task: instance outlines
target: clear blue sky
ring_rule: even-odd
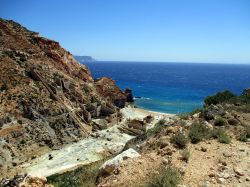
[[[32,30],[40,32],[41,35],[59,41],[62,46],[74,54],[81,55],[90,55],[99,60],[162,61],[178,61],[209,62],[238,63],[250,63],[250,0],[0,0],[0,17],[7,19],[12,19],[22,24]]]

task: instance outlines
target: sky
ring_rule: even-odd
[[[250,0],[70,0],[0,0],[0,17],[6,19],[10,19],[18,22],[31,30],[39,32],[43,36],[60,42],[61,45],[75,55],[89,55],[98,60],[127,61],[150,61],[173,62],[195,62],[228,63],[250,63]]]

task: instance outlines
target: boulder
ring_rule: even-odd
[[[104,119],[96,119],[91,121],[93,121],[93,129],[96,130],[103,130],[108,128],[107,124],[109,123]]]
[[[91,117],[95,118],[100,116],[101,114],[101,105],[97,105],[99,104],[96,102],[92,103],[88,103],[85,108],[86,108],[86,109],[91,115]],[[109,115],[108,113],[107,115]]]
[[[100,111],[100,115],[103,116],[108,116],[115,113],[115,110],[104,105],[102,105]]]
[[[144,116],[143,121],[145,123],[151,123],[154,119],[154,117],[150,115],[149,115],[145,117]]]
[[[90,112],[86,111],[88,110],[82,109],[82,114],[83,116],[85,121],[89,123],[90,121],[91,123],[91,118],[92,120]]]
[[[131,128],[124,126],[120,127],[118,127],[119,130],[124,133],[134,136],[142,135],[145,134],[145,131],[144,131],[137,129]]]
[[[130,121],[129,120],[128,127],[131,128],[139,130],[146,131],[146,126],[144,122],[140,120],[134,119]]]
[[[134,102],[133,93],[132,95],[132,90],[128,88],[126,88],[125,91],[124,91],[127,97],[127,102]]]
[[[234,118],[231,118],[227,120],[228,122],[228,124],[235,126],[240,123],[239,122],[238,120]]]
[[[210,120],[215,119],[216,116],[221,116],[225,115],[225,112],[222,106],[220,105],[210,105],[206,110],[202,111],[201,116],[207,120]]]
[[[41,78],[34,69],[31,69],[28,74],[33,80],[37,81],[41,81]]]
[[[140,155],[139,153],[134,150],[134,149],[131,148],[123,152],[111,159],[107,161],[101,166],[99,170],[100,170],[99,174],[102,176],[103,175],[110,175],[115,169],[116,168],[123,162],[123,160],[130,158],[132,158],[139,157]]]

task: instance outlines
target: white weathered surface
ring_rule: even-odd
[[[99,131],[96,133],[98,138],[94,137],[89,137],[76,143],[71,144],[59,150],[55,150],[49,153],[43,155],[34,160],[30,163],[27,163],[22,166],[25,172],[31,175],[36,176],[43,176],[47,177],[57,173],[62,173],[69,170],[72,170],[80,166],[89,164],[100,160],[107,157],[111,154],[116,154],[120,153],[123,149],[125,145],[133,136],[126,134],[122,133],[117,129],[118,125],[116,125],[108,129]],[[160,119],[162,115],[157,113],[153,113],[143,110],[135,108],[129,107],[121,110],[124,116],[122,123],[128,119],[141,119],[145,117],[150,114],[156,116],[160,116],[157,118],[152,123],[147,125],[150,127]],[[50,161],[49,159],[49,154],[53,157]]]
[[[109,174],[118,166],[122,163],[124,159],[131,158],[139,157],[140,155],[139,153],[134,150],[134,149],[131,148],[123,152],[111,159],[105,162],[100,168],[100,172],[104,172],[108,174]]]
[[[31,163],[23,166],[28,174],[36,176],[43,176],[47,177],[57,173],[61,173],[78,167],[82,165],[86,165],[100,160],[108,156],[112,153],[113,154],[121,152],[125,145],[127,141],[134,137],[129,135],[120,133],[114,126],[108,130],[104,130],[97,132],[101,136],[98,138],[90,137],[65,147],[59,150],[56,150],[46,154],[36,159]],[[49,161],[49,153],[53,158]]]

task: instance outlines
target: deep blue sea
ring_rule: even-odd
[[[102,62],[93,62],[85,63],[91,71],[94,78],[97,78],[105,76],[114,79],[119,87],[123,89],[128,88],[132,89],[135,97],[141,97],[140,99],[136,99],[135,103],[138,107],[154,111],[169,113],[186,113],[202,106],[205,97],[214,93],[228,89],[239,95],[245,88],[250,87],[250,65],[218,64],[186,63],[163,63],[151,62],[153,63],[145,62]]]

